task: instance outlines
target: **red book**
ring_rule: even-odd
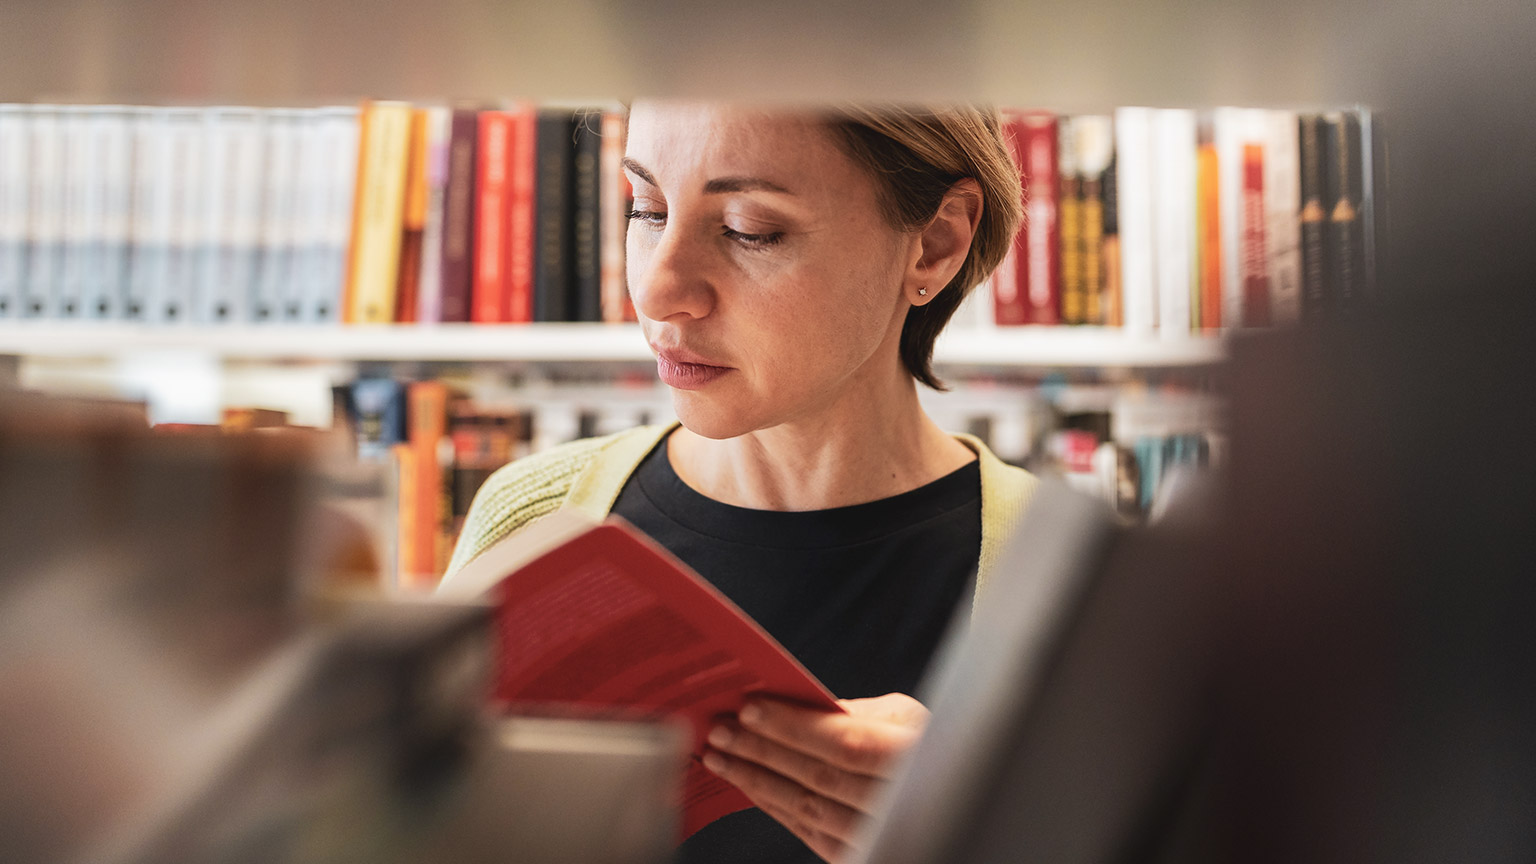
[[[1262,145],[1248,144],[1243,147],[1243,212],[1240,268],[1243,290],[1243,326],[1262,326],[1270,325],[1270,295],[1264,195],[1264,153]]]
[[[502,314],[504,322],[525,323],[534,321],[534,306],[537,158],[537,109],[529,103],[507,113],[511,119],[507,174],[509,186],[508,196],[507,283]]]
[[[476,185],[475,232],[471,319],[474,323],[501,323],[506,302],[507,280],[508,198],[509,194],[508,157],[511,148],[512,118],[507,112],[488,110],[479,113]]]
[[[688,836],[718,818],[752,806],[744,794],[701,767],[705,738],[716,716],[737,713],[751,695],[766,695],[840,712],[833,695],[758,625],[678,560],[620,519],[596,522],[564,509],[489,547],[448,581],[440,594],[461,600],[489,594],[496,602],[498,647],[493,698],[507,712],[551,706],[597,712],[665,716],[687,723],[693,741],[682,800],[684,836]]]
[[[1041,112],[1011,113],[1004,114],[1003,130],[1015,162],[1021,172],[1024,221],[998,273],[994,296],[997,324],[1058,324],[1061,320],[1060,234],[1058,220],[1060,194],[1058,171],[1058,122],[1055,115]]]

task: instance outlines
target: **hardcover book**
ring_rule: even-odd
[[[564,509],[493,545],[444,582],[438,596],[459,600],[488,596],[496,606],[498,644],[492,699],[507,712],[574,711],[617,716],[662,716],[684,721],[692,735],[682,803],[685,837],[718,818],[752,806],[741,792],[701,767],[705,737],[717,716],[739,712],[749,695],[769,695],[832,711],[841,711],[832,694],[765,631],[678,560],[618,518],[600,523]]]
[[[572,175],[574,118],[571,111],[562,109],[542,109],[537,116],[537,177],[535,183],[535,223],[533,320],[539,322],[562,322],[572,320]]]

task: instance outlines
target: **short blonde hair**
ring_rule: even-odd
[[[934,341],[967,295],[1002,262],[1019,227],[1023,213],[1021,177],[1003,137],[997,111],[976,106],[917,107],[852,105],[833,108],[828,119],[834,136],[845,152],[875,178],[886,220],[899,231],[920,230],[932,220],[945,194],[958,182],[968,178],[977,181],[982,197],[981,215],[966,260],[948,285],[929,304],[911,307],[903,327],[900,349],[903,364],[917,380],[934,389],[946,389],[930,368]]]

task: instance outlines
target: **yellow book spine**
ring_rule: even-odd
[[[399,102],[373,102],[365,105],[363,110],[355,223],[347,290],[346,322],[351,323],[388,323],[393,321],[405,200],[412,113],[410,104]]]

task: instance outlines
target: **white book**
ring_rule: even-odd
[[[292,281],[292,267],[295,217],[296,163],[299,114],[291,110],[275,109],[266,112],[263,127],[264,146],[261,217],[257,245],[256,285],[253,303],[253,318],[258,323],[273,323],[283,320],[283,307],[288,302]]]
[[[299,117],[296,141],[296,158],[294,182],[294,222],[290,290],[286,293],[281,319],[287,323],[314,323],[314,305],[311,299],[319,291],[318,282],[325,278],[323,261],[326,221],[326,190],[328,163],[323,125],[324,115],[320,110],[306,110]]]
[[[1116,185],[1122,269],[1123,320],[1125,331],[1148,336],[1157,329],[1158,300],[1156,294],[1152,146],[1153,109],[1137,107],[1122,107],[1115,112],[1115,129],[1117,153]]]
[[[57,319],[77,319],[83,316],[88,276],[96,269],[94,259],[101,232],[101,207],[99,167],[91,108],[84,106],[65,106],[60,109],[60,131],[62,139],[62,186],[63,214],[61,222],[61,249],[58,275],[47,316]]]
[[[263,148],[262,115],[258,109],[236,106],[209,108],[205,118],[208,156],[206,194],[209,211],[207,243],[202,261],[199,321],[213,324],[249,322],[255,274],[255,246],[260,217]]]
[[[205,238],[206,211],[203,128],[202,112],[199,108],[164,108],[160,115],[164,126],[159,144],[159,180],[169,188],[169,226],[164,279],[150,287],[147,321],[160,324],[190,323],[195,306],[198,277],[197,265]]]
[[[1185,109],[1158,109],[1153,116],[1153,182],[1156,294],[1158,301],[1158,331],[1166,339],[1184,339],[1189,337],[1192,325],[1192,298],[1198,289],[1195,266],[1196,230],[1196,168],[1198,141],[1195,111]]]
[[[118,318],[122,316],[126,288],[131,232],[133,188],[133,149],[132,110],[123,106],[102,106],[94,115],[94,125],[101,176],[101,197],[100,252],[96,259],[97,269],[88,282],[95,292],[87,296],[87,316],[97,318]]]
[[[29,176],[30,127],[27,106],[15,104],[0,104],[0,319],[20,317],[22,313],[24,279],[27,247],[30,191]]]
[[[316,292],[310,299],[313,311],[310,320],[319,323],[339,323],[348,259],[352,242],[353,202],[357,180],[357,165],[359,142],[359,112],[355,106],[324,108],[321,113],[326,156],[325,217],[320,273],[315,285]]]
[[[172,189],[171,176],[174,154],[171,146],[166,108],[138,108],[131,119],[133,140],[133,189],[129,271],[125,301],[125,317],[131,320],[151,320],[151,305],[168,276],[169,253],[172,231]]]
[[[28,254],[23,290],[23,312],[26,317],[43,317],[50,314],[60,275],[64,212],[63,120],[59,106],[36,105],[30,111],[30,166],[31,182],[28,227]]]
[[[1301,305],[1300,199],[1298,117],[1294,112],[1279,110],[1267,111],[1264,163],[1264,190],[1266,241],[1269,275],[1271,324],[1290,325],[1299,322]]]
[[[426,166],[427,204],[422,233],[417,319],[421,323],[440,323],[442,315],[442,276],[441,261],[444,214],[447,188],[452,117],[452,110],[444,106],[427,107],[425,147],[427,154]]]
[[[1222,300],[1222,326],[1228,328],[1242,327],[1245,322],[1244,306],[1245,274],[1252,270],[1243,266],[1244,226],[1250,221],[1245,214],[1244,197],[1244,147],[1262,144],[1268,133],[1268,115],[1263,109],[1217,108],[1213,118],[1213,134],[1218,160],[1218,204],[1221,240]]]

